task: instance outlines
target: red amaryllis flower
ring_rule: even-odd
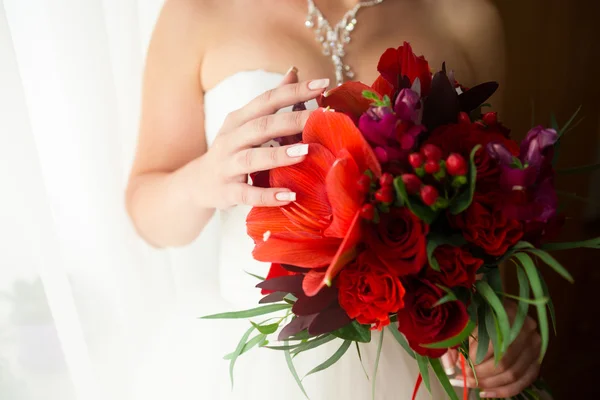
[[[267,276],[265,280],[268,280],[284,276],[288,276],[293,275],[296,273],[290,271],[283,268],[281,264],[277,263],[272,263]],[[271,290],[266,289],[262,289],[260,294],[266,295],[272,293],[274,292]]]
[[[309,154],[301,164],[271,170],[270,183],[272,187],[286,187],[297,193],[297,201],[284,207],[262,208],[253,208],[247,218],[247,229],[255,244],[253,255],[256,260],[293,265],[313,270],[306,274],[303,287],[307,295],[314,295],[325,285],[329,285],[342,267],[353,258],[353,249],[360,238],[360,209],[363,205],[364,195],[358,188],[357,181],[367,169],[377,177],[381,176],[381,168],[368,144],[352,121],[344,114],[321,110],[313,113],[306,124],[302,141],[309,144]],[[324,273],[313,269],[328,267]]]
[[[465,305],[459,301],[449,302],[433,307],[446,293],[431,282],[413,279],[407,284],[404,299],[405,306],[397,312],[399,329],[406,337],[412,349],[420,355],[436,358],[443,355],[448,349],[430,349],[421,345],[440,342],[455,336],[463,330],[469,321],[469,317]]]
[[[463,248],[447,245],[443,245],[436,248],[433,254],[438,263],[440,271],[436,271],[429,266],[425,271],[424,277],[431,282],[440,284],[450,288],[462,286],[468,288],[472,286],[475,281],[477,271],[483,264],[483,260],[475,257],[469,252]]]
[[[403,299],[405,291],[396,273],[388,268],[371,252],[367,251],[360,254],[358,258],[341,271],[337,281],[339,302],[350,318],[355,319],[362,324],[375,324],[376,330],[390,324],[389,313],[395,313],[404,306]]]
[[[523,227],[521,222],[515,219],[509,218],[503,210],[503,199],[507,197],[502,193],[496,192],[491,192],[484,194],[476,193],[472,203],[466,211],[457,215],[448,214],[449,221],[455,227],[461,230],[464,237],[467,241],[483,249],[487,254],[495,256],[501,256],[505,254],[508,248],[516,244],[523,237]]]
[[[365,240],[368,245],[382,262],[399,276],[418,273],[424,265],[427,259],[426,244],[426,236],[429,230],[427,225],[406,208],[392,208],[389,213],[381,213],[379,223],[375,225],[370,224],[365,227],[367,231]]]
[[[378,88],[384,94],[390,94],[383,91],[390,88],[380,80],[385,80],[397,92],[400,88],[400,83],[403,77],[407,77],[412,85],[418,77],[421,87],[421,92],[422,96],[428,96],[431,86],[432,74],[427,60],[422,56],[417,57],[409,43],[404,42],[404,44],[396,49],[391,48],[386,50],[379,60],[378,66],[378,70],[381,75],[373,86]]]

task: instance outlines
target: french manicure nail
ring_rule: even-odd
[[[445,371],[446,375],[450,376],[454,375],[456,371],[454,367],[450,366],[450,367],[445,368]]]
[[[285,75],[286,76],[293,72],[293,73],[297,74],[298,72],[298,71],[297,67],[293,66],[289,68]]]
[[[328,79],[318,79],[309,82],[308,87],[311,90],[323,89],[328,87],[329,85],[330,80]]]
[[[496,393],[492,392],[482,392],[478,395],[481,397],[488,398],[496,398],[498,397]]]
[[[452,386],[459,387],[464,387],[464,383],[462,379],[449,379],[449,381]]]
[[[289,157],[300,157],[308,154],[308,150],[309,145],[307,144],[298,144],[300,145],[295,145],[288,148],[287,148],[286,152]]]
[[[282,201],[296,201],[296,193],[294,192],[280,192],[275,194],[275,196],[277,200]]]

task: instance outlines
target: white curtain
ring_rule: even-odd
[[[163,0],[0,0],[0,400],[34,399],[59,400],[166,398],[159,393],[142,389],[148,380],[176,367],[159,358],[170,347],[166,327],[177,315],[199,313],[199,292],[216,277],[211,267],[214,256],[203,242],[213,237],[216,227],[210,226],[201,240],[184,250],[166,252],[152,249],[138,239],[125,213],[123,195],[136,141],[141,80],[145,50]],[[202,253],[202,269],[197,260]]]

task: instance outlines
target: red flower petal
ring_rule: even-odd
[[[357,182],[362,174],[358,169],[358,167],[347,151],[343,150],[340,154],[343,158],[338,158],[333,165],[328,174],[326,180],[327,193],[331,206],[333,215],[333,219],[331,224],[325,232],[326,236],[337,237],[341,238],[345,237],[358,209],[362,206],[364,195],[360,194],[357,188]]]
[[[356,256],[356,252],[355,248],[359,241],[360,241],[361,225],[360,211],[358,211],[355,216],[348,230],[347,234],[330,263],[323,277],[320,281],[313,278],[317,275],[315,273],[310,277],[305,279],[303,283],[303,289],[306,295],[310,296],[314,296],[325,286],[331,286],[333,279],[345,265],[346,265]]]
[[[353,81],[351,82],[347,82],[335,88],[328,91],[326,96],[321,96],[317,99],[320,107],[329,107],[337,111],[348,114],[354,118],[359,118],[361,114],[368,110],[371,104],[371,101],[363,97],[363,91],[366,90],[372,91],[372,88],[362,83]]]
[[[268,280],[279,277],[292,275],[294,274],[285,269],[278,263],[272,263],[267,276],[265,280]],[[271,290],[266,289],[262,289],[260,294],[266,295],[272,293],[274,292]]]
[[[375,81],[372,86],[373,91],[374,91],[381,95],[382,97],[386,95],[390,97],[391,100],[393,98],[394,90],[394,86],[387,81],[383,76],[379,75],[379,76]]]
[[[317,111],[312,114],[308,120],[303,133],[303,138],[306,143],[318,143],[324,146],[328,149],[337,157],[342,149],[347,149],[356,162],[360,171],[363,172],[368,169],[372,171],[378,178],[381,174],[381,168],[371,148],[361,133],[350,118],[344,114],[336,112],[323,111],[321,112]],[[306,159],[304,162],[298,165],[306,164]]]
[[[337,238],[322,238],[299,240],[271,237],[266,242],[257,242],[253,252],[253,256],[257,261],[271,262],[294,265],[299,267],[310,268],[317,268],[329,265],[334,258],[340,246],[341,241]]]

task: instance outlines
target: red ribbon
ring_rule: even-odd
[[[415,386],[413,393],[412,400],[415,400],[421,384],[422,382],[422,375],[419,373]]]
[[[463,398],[464,400],[468,400],[468,396],[469,392],[467,385],[466,364],[466,360],[463,354],[461,352],[460,356],[463,381]]]

